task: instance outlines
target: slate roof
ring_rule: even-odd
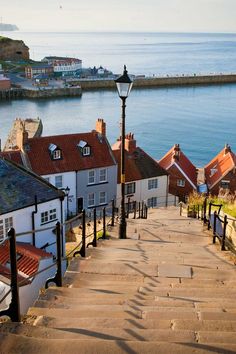
[[[10,151],[6,151],[0,152],[0,157],[6,158],[6,159],[14,161],[14,162],[23,166],[24,165],[23,162],[21,152],[20,150],[8,150]]]
[[[38,204],[59,198],[64,196],[64,193],[53,186],[43,179],[32,172],[19,165],[18,165],[11,161],[0,157],[0,215],[34,205],[35,201],[35,195],[37,195]]]
[[[140,148],[136,146],[135,150],[128,152],[126,149],[125,154],[125,166],[126,174],[125,172],[126,182],[138,181],[139,180],[158,177],[159,176],[168,175],[168,172],[163,168],[151,157]],[[118,174],[117,183],[120,183],[120,165],[121,153],[120,149],[117,149],[117,145],[115,143],[113,153],[118,164]]]
[[[204,169],[205,171],[205,175],[206,181],[210,188],[211,188],[217,183],[225,176],[234,168],[236,168],[236,156],[231,150],[229,146],[226,146],[206,165]],[[213,174],[211,171],[213,168],[215,171]]]
[[[30,276],[37,272],[39,265],[40,260],[46,258],[50,258],[54,257],[50,254],[27,243],[23,243],[17,242],[16,247],[17,254],[19,258],[17,261],[17,265],[18,271],[26,275],[26,276]],[[4,243],[0,245],[0,271],[2,267],[2,271],[4,276],[8,278],[10,277],[10,270],[6,267],[10,257],[9,254],[9,241],[5,241]]]
[[[79,171],[104,167],[112,166],[116,164],[109,144],[106,138],[95,131],[87,133],[82,133],[41,137],[28,139],[25,149],[33,171],[40,175],[53,174],[74,171]],[[53,144],[61,150],[62,155],[62,159],[54,160],[50,157],[49,148],[50,144]],[[90,156],[83,156],[78,146],[80,141],[85,141],[91,149],[91,153]]]
[[[178,165],[180,171],[182,171],[193,185],[196,186],[197,184],[197,179],[196,168],[192,163],[182,151],[179,147],[179,155],[178,159],[174,158],[176,145],[175,145],[158,161],[160,165],[168,171],[173,164]]]

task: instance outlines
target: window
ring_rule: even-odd
[[[44,177],[45,180],[49,183],[50,183],[50,178],[48,177]]]
[[[107,180],[107,170],[106,168],[104,169],[100,169],[99,174],[99,181],[100,183],[108,181]]]
[[[62,188],[63,184],[62,183],[62,175],[57,175],[59,176],[55,176],[55,186],[58,188]]]
[[[228,180],[222,180],[220,184],[221,188],[225,189],[229,189],[230,185],[230,181]]]
[[[83,156],[89,156],[90,154],[90,147],[89,146],[85,146],[82,151]]]
[[[159,188],[158,187],[158,179],[157,178],[155,179],[148,180],[148,190],[155,189]]]
[[[130,194],[134,194],[135,192],[135,182],[131,182],[133,183],[129,183],[125,185],[125,193],[126,195]]]
[[[57,214],[56,209],[50,209],[52,210],[42,212],[41,215],[41,224],[43,224],[49,222],[50,222],[57,219]]]
[[[89,193],[88,196],[88,207],[91,207],[95,205],[95,194],[93,193]]]
[[[55,150],[54,152],[53,150],[52,156],[53,160],[56,160],[61,158],[61,151],[59,150]]]
[[[89,172],[88,170],[88,184],[94,184],[95,182],[95,171],[94,170],[90,170]]]
[[[151,197],[153,198],[149,198],[147,201],[147,205],[150,209],[150,207],[154,208],[152,207],[157,207],[157,197]]]
[[[3,219],[0,220],[0,241],[4,239],[6,236],[7,238],[7,236],[9,229],[13,227],[13,218],[11,217]]]
[[[99,204],[106,204],[107,202],[107,197],[106,192],[100,192],[99,195]]]
[[[185,180],[183,179],[178,179],[177,182],[177,186],[181,187],[185,187]]]

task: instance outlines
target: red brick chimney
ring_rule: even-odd
[[[134,134],[133,134],[130,133],[125,136],[125,150],[131,153],[134,151],[135,151],[136,147],[136,140],[134,138]]]
[[[230,152],[231,152],[231,147],[227,144],[225,144],[224,151],[224,155],[225,155]]]
[[[99,118],[98,118],[96,122],[96,131],[101,134],[101,135],[106,136],[106,124],[103,119]]]
[[[180,148],[179,144],[175,144],[174,149],[174,153],[173,158],[177,160],[179,160],[180,154]]]

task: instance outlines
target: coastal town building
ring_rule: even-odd
[[[0,242],[3,242],[7,237],[7,233],[10,228],[14,226],[16,233],[22,235],[17,237],[17,241],[31,244],[36,247],[51,253],[56,256],[56,245],[55,226],[57,221],[64,223],[64,218],[63,205],[64,193],[48,183],[42,178],[22,166],[22,164],[16,164],[13,160],[22,163],[24,158],[19,150],[6,153],[0,153]],[[63,233],[62,238],[63,254],[65,250],[65,238]],[[10,161],[7,157],[11,157]]]
[[[222,189],[227,190],[234,194],[236,190],[236,155],[232,151],[229,145],[227,143],[224,148],[204,167],[205,176],[206,182],[208,186],[209,192],[214,195],[218,195],[221,188]]]
[[[49,56],[42,59],[42,62],[44,62],[53,67],[53,69],[55,76],[74,76],[80,72],[82,68],[82,60],[81,60],[77,58],[63,57],[53,56]]]
[[[175,144],[159,161],[159,163],[162,167],[168,171],[169,175],[169,193],[170,193],[178,197],[180,201],[185,201],[187,196],[193,191],[197,190],[197,172],[196,168],[183,152],[180,148],[179,144]]]
[[[19,293],[19,297],[21,314],[26,313],[29,307],[33,305],[34,301],[37,299],[40,289],[44,287],[46,280],[54,275],[56,271],[55,266],[53,267],[54,262],[52,254],[35,247],[28,243],[19,242],[17,241],[16,245]],[[11,286],[10,281],[11,277],[9,265],[10,264],[9,249],[9,241],[5,241],[0,244],[0,298],[2,299],[9,291]],[[0,305],[0,310],[6,309],[11,301],[11,292]],[[49,267],[53,266],[41,273],[38,272]]]
[[[148,207],[166,206],[168,204],[173,204],[174,198],[168,194],[168,172],[163,168],[151,157],[139,147],[136,145],[136,141],[133,134],[130,133],[125,136],[125,182],[126,182],[125,186],[126,204],[129,200],[131,203],[135,201],[140,202],[145,201]],[[119,205],[121,194],[120,177],[121,155],[121,139],[120,137],[112,147],[113,153],[118,164],[117,185],[117,206]]]
[[[4,76],[5,75],[0,72],[0,90],[9,90],[11,87],[11,83],[10,79]]]
[[[89,210],[95,207],[101,208],[107,205],[112,199],[116,198],[116,187],[117,165],[112,153],[112,151],[106,136],[106,125],[103,119],[98,119],[96,123],[96,130],[86,133],[82,133],[41,137],[36,137],[29,139],[26,131],[20,130],[18,133],[17,149],[14,158],[22,161],[24,166],[32,170],[57,188],[68,191],[65,212],[65,216],[69,216],[85,209]],[[12,155],[14,152],[5,152],[5,154]]]
[[[54,71],[53,68],[53,66],[49,64],[38,64],[36,65],[27,65],[25,68],[25,74],[26,78],[31,79],[32,79],[39,75],[43,75],[44,80],[52,75]]]

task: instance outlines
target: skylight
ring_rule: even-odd
[[[51,152],[55,151],[57,148],[58,147],[54,144],[52,142],[49,146],[49,148],[48,148],[50,151]]]
[[[78,147],[83,149],[87,144],[88,143],[82,140],[78,143],[80,144],[77,144]]]

